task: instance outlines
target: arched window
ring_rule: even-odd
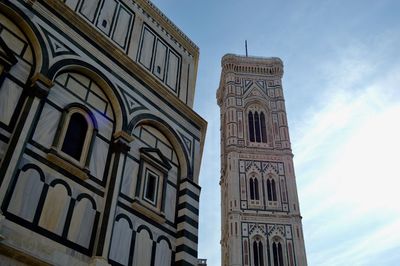
[[[268,201],[272,201],[272,195],[271,186],[271,182],[269,178],[267,181],[267,195]]]
[[[264,266],[263,248],[262,242],[258,239],[256,239],[253,243],[253,250],[254,262],[254,266]]]
[[[255,112],[254,116],[255,128],[256,142],[261,142],[260,125],[260,119],[258,113],[259,112]]]
[[[256,178],[254,181],[255,198],[257,200],[259,200],[259,190],[258,181]]]
[[[85,141],[87,133],[88,128],[88,124],[84,116],[80,113],[76,112],[71,115],[66,133],[64,139],[62,146],[61,151],[67,154],[72,157],[78,161],[81,159],[82,151]]]
[[[284,266],[283,257],[283,253],[282,246],[280,242],[274,242],[272,246],[273,252],[273,256],[274,266]]]
[[[97,130],[96,122],[88,109],[77,105],[73,105],[66,108],[59,124],[59,128],[53,143],[53,147],[55,147],[55,152],[60,156],[76,164],[81,168],[88,167],[91,148],[93,145]]]
[[[267,143],[266,124],[265,117],[265,116],[263,112],[260,113],[261,130],[261,135],[262,141],[263,143]]]
[[[276,184],[274,179],[270,179],[270,177],[267,181],[267,195],[268,201],[277,201],[276,190]]]
[[[254,186],[254,182],[253,178],[250,178],[249,182],[250,188],[250,199],[253,200],[255,199]]]
[[[255,111],[253,115],[253,111],[249,111],[248,116],[249,137],[250,142],[265,143],[267,143],[266,122],[264,113],[262,112]]]
[[[250,178],[249,182],[250,192],[250,199],[253,200],[259,200],[259,187],[257,178],[253,177],[255,178]]]
[[[276,190],[275,180],[272,179],[271,183],[272,199],[273,201],[277,201]]]
[[[254,124],[253,113],[250,111],[248,115],[248,119],[249,131],[249,136],[250,142],[254,142],[255,141],[254,136]]]

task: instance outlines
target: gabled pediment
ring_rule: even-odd
[[[245,99],[247,98],[258,97],[256,98],[261,97],[267,99],[268,99],[268,97],[264,90],[254,83],[249,87],[249,88],[244,94],[243,98]]]
[[[7,45],[1,37],[0,38],[0,63],[4,65],[6,69],[8,69],[19,61],[17,59],[12,51]]]
[[[169,162],[165,157],[160,151],[159,149],[155,148],[141,148],[140,151],[142,156],[144,156],[151,160],[151,161],[156,163],[164,168],[168,170],[172,167]]]

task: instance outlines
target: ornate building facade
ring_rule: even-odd
[[[5,0],[0,2],[0,232],[0,265],[197,265],[198,217],[200,187],[198,177],[207,123],[192,110],[199,52],[197,46],[189,39],[148,0]]]
[[[279,58],[246,57],[228,54],[222,58],[222,73],[217,98],[220,109],[221,131],[221,194],[222,238],[222,266],[296,266],[303,266],[307,265],[293,162],[282,86],[283,64]]]

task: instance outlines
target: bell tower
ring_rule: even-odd
[[[283,64],[279,58],[250,57],[227,54],[221,59],[222,70],[220,84],[217,93],[217,100],[220,107],[221,135],[221,202],[222,232],[221,241],[223,266],[303,266],[307,265],[295,175],[282,86]]]

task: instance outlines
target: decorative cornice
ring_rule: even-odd
[[[277,57],[263,57],[247,56],[243,56],[231,54],[227,54],[222,57],[221,64],[223,71],[228,72],[232,71],[237,73],[241,73],[258,74],[269,76],[276,76],[282,77],[283,73],[283,63],[281,59]]]
[[[184,33],[155,6],[151,1],[147,0],[138,0],[134,1],[132,0],[132,3],[142,10],[142,13],[146,14],[156,25],[160,27],[163,32],[179,47],[183,49],[189,56],[193,57],[195,78],[194,79],[196,82],[197,76],[199,57],[199,49],[197,45],[187,37]]]
[[[183,45],[183,48],[187,50],[193,57],[198,58],[199,53],[199,49],[197,45],[193,42],[170,20],[152,3],[148,0],[137,0],[131,1],[139,6],[151,17],[162,27],[165,28],[166,33],[171,35],[175,41],[179,46]]]

